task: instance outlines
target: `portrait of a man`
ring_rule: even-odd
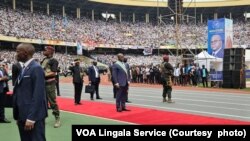
[[[211,42],[211,47],[212,53],[211,55],[215,57],[222,58],[223,58],[224,54],[224,50],[223,43],[222,39],[220,35],[215,34],[215,36],[214,34],[211,38],[211,40],[210,44]]]

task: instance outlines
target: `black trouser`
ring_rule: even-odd
[[[203,88],[204,86],[205,88],[205,83],[207,88],[208,86],[207,77],[202,77]]]
[[[5,93],[3,92],[1,93],[0,94],[0,120],[6,119],[5,118],[5,112],[4,108],[5,98]]]
[[[46,141],[45,132],[45,120],[39,120],[41,121],[36,121],[33,129],[29,131],[25,130],[24,129],[25,121],[19,121],[17,122],[19,130],[21,141]]]
[[[196,77],[195,76],[191,76],[192,84],[193,86],[197,86]]]
[[[116,101],[116,108],[119,110],[127,108],[126,107],[126,94],[128,89],[128,85],[124,86],[119,86],[121,87],[117,88]]]
[[[6,94],[9,90],[8,84],[7,87],[3,88],[3,92],[1,93],[0,94],[0,119],[5,119],[5,110],[4,109],[6,101]]]
[[[127,86],[126,97],[126,101],[128,101],[128,94],[129,86]]]
[[[91,82],[91,85],[94,86],[96,95],[96,98],[100,98],[99,93],[99,81],[95,82]],[[95,93],[90,93],[91,97],[91,100],[93,98],[94,94]]]
[[[83,83],[74,83],[74,92],[75,94],[74,95],[75,103],[79,104],[81,100],[81,96],[83,85]]]

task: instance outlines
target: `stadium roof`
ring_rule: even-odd
[[[250,0],[183,0],[184,4],[184,7],[216,7],[231,6],[235,6],[246,5],[244,6],[250,5]],[[121,5],[134,6],[154,7],[166,7],[168,2],[168,0],[89,0],[89,1],[102,3],[111,4]]]

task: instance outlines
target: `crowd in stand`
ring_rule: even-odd
[[[161,56],[154,55],[150,56],[134,55],[126,55],[127,60],[128,58],[128,63],[131,65],[147,65],[152,64],[156,65],[161,63],[161,58],[162,60]],[[113,60],[116,60],[116,55],[105,55],[99,54],[97,55],[91,55],[91,57],[97,60],[102,63],[109,65],[112,64]],[[173,62],[172,57],[170,57],[170,62]]]
[[[0,7],[0,34],[10,36],[37,39],[44,39],[59,40],[71,42],[82,41],[86,43],[120,45],[129,45],[149,47],[156,47],[162,44],[169,45],[175,43],[175,25],[171,24],[161,25],[155,25],[148,23],[133,23],[123,22],[119,23],[110,21],[111,22],[102,21],[100,20],[92,21],[83,17],[80,19],[69,17],[63,18],[62,15],[51,15],[49,16],[37,11],[33,13],[23,10],[18,10],[14,11],[11,9]],[[178,34],[182,47],[194,48],[198,46],[205,46],[207,39],[207,28],[206,24],[200,24],[196,26],[183,24],[180,27]],[[250,25],[242,22],[236,22],[234,25],[234,44],[250,45],[250,41],[248,38],[250,35]]]
[[[13,11],[12,9],[4,7],[0,7],[0,34],[20,38],[41,39],[60,40],[70,42],[82,41],[83,42],[89,42],[99,44],[124,45],[128,45],[150,47],[156,47],[163,44],[170,45],[175,43],[175,25],[171,24],[159,25],[154,25],[150,23],[134,23],[122,22],[120,23],[109,21],[108,22],[99,20],[92,21],[83,17],[80,19],[69,17],[63,18],[62,15],[47,15],[37,11],[32,13],[27,10],[17,10]],[[131,67],[132,81],[136,83],[160,83],[160,76],[159,65],[161,62],[161,57],[153,55],[145,57],[146,56],[127,55],[128,61]],[[179,31],[179,36],[182,47],[194,48],[198,46],[205,46],[207,39],[207,28],[206,24],[198,24],[197,26],[193,26],[185,24],[181,24]],[[190,83],[195,86],[200,82],[200,68],[193,65],[177,65],[176,58],[170,56],[170,62],[173,66],[177,66],[174,73],[176,85],[186,85]],[[234,44],[243,45],[250,45],[250,41],[248,38],[250,35],[250,24],[246,22],[242,22],[236,21],[233,26],[234,32]],[[70,55],[60,54],[55,54],[55,58],[59,59],[59,66],[62,71],[66,71],[73,61],[75,57]],[[116,57],[113,55],[93,55],[92,57],[105,64],[110,65]],[[14,57],[15,52],[1,51],[0,53],[2,61],[11,64],[14,62]],[[39,62],[43,57],[42,53],[38,52],[34,56]]]
[[[59,66],[60,70],[62,73],[68,71],[69,66],[71,66],[74,61],[75,58],[77,58],[77,56],[71,55],[67,55],[63,54],[55,53],[54,56],[59,62]],[[7,66],[8,64],[8,68],[11,69],[12,64],[16,62],[14,57],[16,53],[15,51],[0,51],[0,55],[1,59],[0,57],[1,62],[4,62]],[[41,62],[44,57],[45,56],[41,53],[43,52],[37,52],[34,54],[34,58],[39,62]],[[86,64],[80,64],[83,66]],[[8,72],[11,73],[11,71]]]

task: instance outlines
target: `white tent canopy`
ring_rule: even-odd
[[[223,59],[221,58],[217,58],[213,56],[209,55],[207,51],[203,51],[201,52],[197,55],[195,56],[195,60],[194,62],[199,64],[200,68],[202,65],[206,65],[205,66],[208,70],[209,72],[210,68],[216,69],[214,70],[218,71],[222,71],[223,63]]]
[[[197,56],[196,54],[195,59],[200,60],[205,59],[203,60],[210,59],[215,59],[216,57],[209,55],[207,51],[204,51],[200,52]]]

